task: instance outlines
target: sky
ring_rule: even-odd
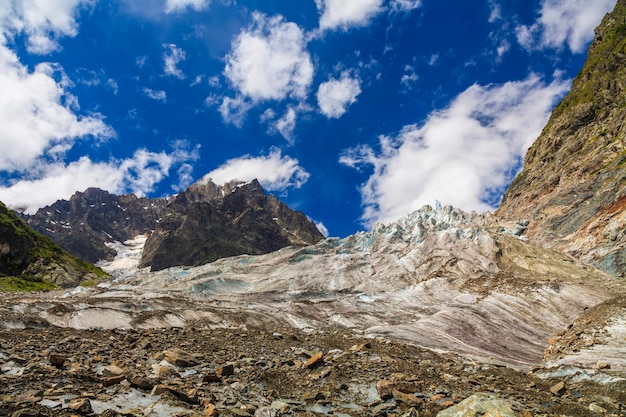
[[[555,105],[564,97],[582,66],[596,27],[617,0],[305,0],[1,0],[0,5],[0,199],[11,208],[29,213],[92,186],[114,193],[153,197],[171,196],[197,181],[259,180],[265,190],[311,218],[325,235],[342,237],[371,228],[378,222],[389,223],[436,200],[469,211],[495,211],[506,187],[522,167],[524,154],[540,133]]]

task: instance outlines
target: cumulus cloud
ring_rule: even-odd
[[[74,144],[76,140],[86,137],[93,137],[97,139],[105,139],[114,135],[113,130],[103,122],[102,117],[98,115],[86,116],[78,116],[74,111],[77,107],[77,99],[66,90],[71,85],[61,67],[45,63],[36,65],[32,72],[25,66],[20,63],[16,55],[4,45],[0,45],[0,121],[0,170],[9,172],[27,170],[40,158],[45,157],[55,159]]]
[[[501,193],[516,173],[524,153],[540,133],[548,118],[554,104],[569,88],[569,83],[558,79],[547,85],[535,74],[524,80],[510,82],[500,85],[473,85],[455,98],[447,108],[432,113],[421,126],[408,124],[396,137],[384,136],[380,137],[380,149],[376,150],[365,144],[345,151],[339,160],[342,164],[356,168],[373,167],[373,173],[361,189],[364,211],[362,219],[370,227],[377,222],[390,222],[426,204],[433,204],[436,200],[467,210],[485,211],[495,208]]]
[[[317,8],[321,15],[319,26],[323,30],[333,30],[338,29],[347,30],[352,27],[366,26],[373,18],[384,10],[383,6],[384,0],[316,0]],[[408,6],[413,1],[405,0],[395,0],[397,7]]]
[[[86,7],[94,4],[94,0],[5,0],[0,3],[0,43],[5,43],[8,39],[12,39],[15,35],[22,34],[26,35],[26,46],[29,53],[46,54],[59,49],[58,38],[65,36],[75,36],[77,32],[77,25],[75,17],[80,7]]]
[[[173,76],[181,80],[187,77],[185,75],[177,66],[180,62],[186,59],[186,54],[184,50],[178,47],[174,44],[163,44],[163,46],[166,50],[163,55],[164,65],[164,73],[169,76]]]
[[[200,11],[208,8],[209,4],[209,0],[166,0],[165,9],[165,13],[183,12],[188,8],[194,9],[196,11]]]
[[[357,78],[353,78],[345,71],[339,79],[332,79],[320,85],[317,92],[317,99],[320,110],[327,118],[339,118],[346,112],[348,107],[356,101],[356,97],[361,93],[360,80]]]
[[[302,29],[294,23],[285,21],[279,16],[270,18],[260,13],[253,13],[254,23],[250,28],[241,32],[234,41],[232,50],[226,57],[225,76],[242,95],[255,101],[268,100],[282,100],[289,96],[302,99],[306,97],[309,86],[312,81],[314,70],[310,55],[306,49],[306,43]]]
[[[167,95],[165,91],[161,90],[154,90],[146,87],[142,90],[144,94],[144,95],[152,99],[166,103],[167,99]]]
[[[183,149],[177,149],[170,153],[162,152],[156,153],[141,149],[136,151],[132,158],[102,162],[95,162],[86,156],[68,164],[61,162],[49,164],[42,164],[34,168],[28,178],[19,180],[6,187],[0,186],[0,201],[6,202],[11,208],[32,214],[39,208],[49,205],[60,199],[68,199],[74,192],[83,190],[90,187],[96,186],[114,193],[123,193],[132,192],[139,196],[143,196],[152,191],[155,185],[168,176],[171,168],[184,161],[197,158],[197,150],[188,151]],[[184,168],[184,163],[179,171],[179,182],[187,181],[188,169]]]
[[[68,91],[72,84],[59,64],[43,63],[35,65],[32,71],[20,62],[17,56],[7,45],[18,35],[24,35],[28,52],[41,54],[51,52],[59,48],[58,39],[63,36],[74,36],[78,33],[75,17],[79,7],[90,5],[92,1],[68,0],[8,0],[0,3],[0,92],[0,150],[0,170],[10,173],[28,172],[44,161],[55,163],[59,161],[77,140],[88,138],[103,140],[115,135],[114,131],[103,122],[103,116],[96,114],[85,116],[78,115],[78,99]]]
[[[615,4],[615,0],[571,0],[567,1],[553,0],[542,0],[540,15],[536,23],[528,26],[522,25],[517,27],[516,32],[518,42],[528,50],[539,50],[549,48],[559,49],[567,45],[573,53],[582,53],[587,43],[593,39],[593,31],[607,12],[611,11]]]
[[[203,181],[211,180],[217,184],[223,184],[233,180],[246,181],[257,179],[267,191],[281,191],[291,188],[300,188],[308,179],[310,174],[300,166],[298,160],[287,156],[282,156],[281,151],[277,149],[273,149],[268,156],[255,156],[247,155],[226,161],[223,165],[212,171],[203,177]]]

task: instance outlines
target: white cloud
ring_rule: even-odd
[[[279,16],[269,18],[261,13],[254,13],[251,27],[241,32],[233,42],[232,51],[225,57],[226,65],[223,73],[237,91],[235,98],[228,97],[224,98],[219,110],[225,122],[241,126],[248,110],[261,101],[275,100],[279,101],[289,98],[301,101],[305,99],[313,78],[314,70],[310,55],[306,49],[306,42],[302,29],[294,23],[286,22]]]
[[[216,88],[220,87],[221,84],[219,76],[216,75],[208,78],[208,83],[210,87]]]
[[[205,76],[202,73],[201,75],[197,75],[194,79],[190,85],[192,87],[197,85],[201,83],[203,80]]]
[[[548,118],[554,104],[569,88],[569,82],[558,80],[546,85],[535,75],[531,75],[526,80],[486,86],[474,85],[462,93],[445,109],[432,113],[422,126],[407,125],[396,137],[381,136],[379,152],[366,145],[347,150],[339,160],[345,165],[354,167],[373,166],[374,172],[360,190],[364,206],[363,220],[370,227],[376,222],[389,222],[436,200],[467,210],[483,211],[493,209],[501,192],[514,175],[524,153],[540,133]]]
[[[206,181],[210,179],[217,184],[223,184],[233,180],[246,181],[257,179],[267,191],[281,191],[290,188],[300,188],[308,179],[310,174],[300,167],[298,160],[287,156],[282,156],[280,150],[274,149],[266,156],[261,156],[255,157],[248,155],[226,161],[223,165],[204,176],[202,180]]]
[[[40,158],[57,158],[74,144],[77,139],[91,136],[101,140],[115,135],[113,130],[103,122],[100,115],[78,116],[74,112],[77,108],[77,99],[66,90],[70,83],[60,67],[50,64],[37,64],[32,72],[19,62],[15,53],[0,44],[0,121],[0,170],[12,172],[26,170]]]
[[[177,66],[180,62],[186,59],[186,54],[184,50],[178,47],[174,44],[163,44],[163,46],[166,50],[163,55],[164,65],[164,73],[169,76],[173,76],[181,80],[187,77]]]
[[[75,18],[79,7],[87,7],[96,3],[92,0],[3,0],[0,4],[0,43],[4,43],[18,34],[26,35],[26,45],[29,53],[46,54],[59,49],[58,39],[63,36],[75,36],[77,32],[77,25]]]
[[[111,78],[110,77],[107,81],[107,86],[112,90],[114,95],[117,95],[119,90],[119,87],[117,81]]]
[[[328,229],[322,222],[318,222],[313,220],[314,223],[317,228],[322,234],[324,237],[328,237],[329,235],[329,233]]]
[[[197,150],[186,150],[183,142],[176,142],[172,153],[154,153],[139,149],[131,158],[106,162],[94,162],[86,155],[72,162],[64,162],[67,153],[78,140],[88,138],[104,140],[116,135],[113,129],[104,123],[100,114],[79,115],[78,99],[67,90],[73,85],[59,64],[39,63],[31,70],[20,62],[17,56],[8,46],[17,36],[24,35],[28,52],[43,54],[60,49],[58,41],[62,36],[76,36],[78,26],[75,19],[79,7],[95,5],[95,0],[5,0],[0,3],[0,112],[0,170],[10,174],[5,182],[0,184],[0,199],[11,207],[32,213],[38,208],[62,198],[68,198],[76,191],[92,186],[99,186],[113,192],[133,192],[142,195],[148,192],[167,175],[172,167],[184,161],[197,159]],[[101,84],[104,75],[85,70],[78,72],[79,81],[87,85]],[[165,99],[165,93],[147,89],[143,91],[157,99]],[[107,86],[117,93],[118,86],[114,79],[107,79]],[[183,169],[180,173],[183,177],[188,171]]]
[[[404,88],[406,90],[411,90],[414,84],[419,80],[419,76],[416,71],[414,67],[410,65],[405,65],[404,72],[406,72],[402,75],[400,83]]]
[[[313,77],[314,68],[309,54],[306,48],[306,43],[302,29],[294,23],[286,22],[280,16],[269,18],[259,13],[253,13],[254,22],[251,28],[240,33],[234,41],[231,53],[226,56],[226,63],[224,74],[241,94],[255,101],[266,100],[282,100],[289,96],[301,99],[305,98]]]
[[[17,56],[7,45],[20,35],[25,37],[27,50],[31,53],[45,54],[59,49],[58,39],[63,36],[74,36],[78,33],[75,18],[79,8],[93,5],[93,0],[5,0],[0,3],[0,92],[0,127],[0,170],[11,172],[27,170],[41,158],[54,161],[61,157],[79,139],[91,136],[101,140],[114,135],[113,130],[104,123],[100,115],[80,116],[75,113],[79,108],[77,99],[67,91],[71,84],[60,65],[45,63],[37,64],[32,71],[20,62]]]
[[[318,104],[322,113],[328,118],[339,118],[347,111],[347,107],[356,102],[356,97],[361,93],[360,80],[357,78],[353,78],[345,71],[339,79],[332,79],[321,84],[318,89],[317,96]]]
[[[509,42],[507,40],[503,40],[500,45],[496,48],[497,56],[497,60],[501,60],[505,53],[509,51],[511,46]]]
[[[141,149],[136,151],[132,158],[107,162],[95,162],[85,156],[74,162],[67,164],[63,163],[43,164],[39,166],[31,173],[30,178],[17,181],[7,187],[0,187],[0,199],[12,208],[32,214],[39,208],[49,205],[59,199],[68,199],[74,192],[84,190],[90,187],[98,187],[114,193],[123,193],[132,192],[141,197],[153,190],[154,186],[168,176],[171,168],[179,163],[192,159],[197,159],[197,151],[188,151],[177,149],[169,154],[165,152],[155,153]],[[183,169],[179,173],[179,182],[188,180],[185,176],[189,170]]]
[[[501,19],[502,19],[502,13],[500,4],[497,3],[496,0],[489,0],[489,4],[491,11],[488,20],[489,23],[494,23]]]
[[[391,0],[391,11],[396,13],[401,12],[409,12],[418,8],[421,6],[421,0]]]
[[[146,64],[148,61],[148,57],[145,55],[140,56],[136,57],[136,64],[138,68],[143,68]]]
[[[242,126],[247,112],[253,105],[253,103],[241,96],[234,97],[236,98],[224,97],[219,107],[219,111],[224,122],[233,124],[238,127]],[[205,101],[206,104],[210,106],[219,100],[214,96],[209,96]]]
[[[165,91],[161,90],[154,90],[146,87],[142,90],[144,94],[145,95],[150,98],[159,101],[166,102],[167,100],[167,95]]]
[[[531,26],[518,26],[516,30],[518,42],[528,50],[539,50],[549,48],[559,49],[567,45],[572,52],[577,53],[584,52],[585,45],[592,40],[594,35],[594,29],[600,22],[603,16],[613,8],[616,0],[570,0],[566,1],[556,0],[542,0],[542,4],[539,19]]]
[[[276,129],[288,142],[293,143],[294,139],[294,132],[296,125],[296,118],[297,114],[295,109],[293,107],[289,107],[286,112],[281,118],[276,121],[275,126]]]
[[[384,0],[316,0],[317,7],[321,14],[319,26],[321,30],[334,30],[338,28],[343,30],[347,30],[352,27],[367,26],[373,17],[384,11],[383,4]],[[406,3],[407,5],[412,2],[404,0],[399,2],[398,4]]]
[[[165,13],[182,12],[188,8],[192,8],[196,11],[200,11],[208,8],[210,1],[208,0],[166,0],[165,9]]]

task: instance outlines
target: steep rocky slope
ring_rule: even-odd
[[[167,203],[167,199],[156,199],[138,198],[132,194],[118,196],[97,188],[90,188],[83,192],[76,192],[69,201],[60,200],[51,205],[38,210],[36,214],[26,217],[28,224],[40,232],[49,236],[65,250],[83,259],[94,263],[100,260],[111,259],[116,255],[116,251],[106,244],[115,241],[124,242],[139,235],[150,233],[164,214]]]
[[[555,110],[541,135],[529,150],[525,158],[523,169],[506,192],[496,214],[505,219],[513,220],[526,219],[530,220],[526,234],[531,241],[564,251],[613,275],[626,276],[626,0],[619,0],[613,12],[607,15],[597,29],[595,39],[590,47],[585,65],[573,83],[572,89]]]
[[[103,271],[64,252],[47,237],[41,235],[27,226],[17,215],[0,202],[0,291],[7,289],[28,289],[42,287],[34,283],[41,284],[45,282],[64,287],[75,286],[82,282],[94,280],[105,275]]]
[[[267,195],[258,181],[254,180],[248,183],[234,182],[219,186],[209,181],[205,183],[197,183],[177,195],[167,207],[165,214],[147,241],[143,253],[141,267],[150,266],[152,270],[160,270],[171,266],[184,265],[199,265],[225,257],[246,254],[254,255],[268,253],[290,245],[303,246],[316,243],[324,238],[313,223],[302,213],[292,210],[273,195]]]

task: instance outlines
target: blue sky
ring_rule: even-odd
[[[194,182],[210,178],[217,183],[258,178],[268,192],[274,193],[293,208],[304,212],[331,236],[343,236],[371,228],[377,222],[387,223],[436,200],[467,210],[494,210],[504,190],[521,167],[524,153],[540,133],[552,109],[566,93],[583,63],[594,29],[616,0],[486,0],[482,1],[388,0],[3,0],[0,9],[0,200],[13,208],[30,212],[93,186],[119,194],[131,192],[151,197],[170,196]]]

